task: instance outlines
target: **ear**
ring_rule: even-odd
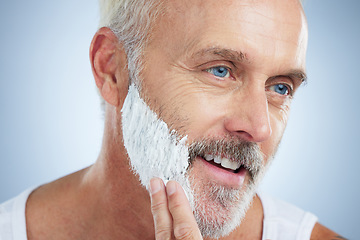
[[[104,28],[99,29],[93,38],[90,48],[90,59],[93,73],[97,87],[101,95],[106,102],[118,108],[119,104],[120,94],[119,89],[123,90],[127,89],[128,83],[127,60],[126,55],[122,47],[114,33],[108,28],[104,27]]]

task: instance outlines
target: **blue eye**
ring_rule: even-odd
[[[229,72],[228,68],[220,66],[216,66],[218,67],[214,67],[207,69],[206,70],[206,71],[212,74],[217,77],[223,78],[228,77],[230,76],[230,72]]]
[[[275,92],[281,95],[289,95],[290,91],[290,89],[287,85],[283,84],[275,84],[277,85],[270,86],[269,89],[270,90]]]

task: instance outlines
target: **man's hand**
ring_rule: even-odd
[[[166,186],[166,189],[162,180],[158,178],[153,178],[150,183],[151,208],[155,225],[155,232],[156,240],[170,239],[189,240],[201,240],[202,238],[188,201],[182,188],[176,181],[169,181]]]

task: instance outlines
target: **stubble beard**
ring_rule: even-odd
[[[233,137],[228,137],[220,140],[210,139],[205,139],[198,141],[192,143],[189,148],[190,162],[193,162],[197,156],[203,156],[206,154],[215,155],[220,153],[235,161],[240,162],[242,166],[246,168],[249,174],[249,181],[244,183],[241,188],[234,188],[220,185],[215,181],[205,175],[202,179],[194,175],[194,168],[189,168],[188,174],[194,197],[194,215],[203,237],[219,238],[230,234],[234,229],[240,225],[246,214],[256,193],[256,189],[262,178],[265,172],[265,168],[263,164],[263,157],[257,144],[240,140]]]
[[[219,238],[230,234],[234,229],[240,225],[250,205],[255,194],[255,187],[252,185],[247,186],[246,189],[233,189],[224,187],[210,181],[203,184],[196,184],[192,185],[194,193],[194,215],[203,237]]]
[[[228,235],[240,224],[255,194],[256,189],[265,170],[261,153],[256,144],[240,141],[236,145],[234,139],[217,141],[205,139],[188,144],[187,137],[182,137],[175,131],[170,131],[166,123],[157,116],[141,98],[137,87],[132,83],[122,109],[122,125],[124,145],[128,153],[132,169],[139,177],[141,184],[148,189],[151,177],[160,177],[165,183],[169,180],[176,180],[181,184],[186,194],[203,237],[217,238]],[[210,179],[200,179],[193,174],[191,162],[205,150],[211,153],[223,153],[228,150],[227,155],[231,154],[234,160],[241,161],[249,167],[251,177],[249,182],[240,189],[227,188],[218,184]]]

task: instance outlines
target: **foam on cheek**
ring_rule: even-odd
[[[178,134],[174,131],[170,132],[166,123],[158,118],[157,116],[140,97],[139,92],[136,86],[133,84],[129,87],[129,91],[124,103],[122,110],[122,126],[124,142],[133,170],[138,174],[142,185],[148,189],[149,182],[152,177],[160,177],[165,183],[169,180],[176,180],[182,185],[188,196],[190,188],[187,178],[184,176],[189,165],[188,157],[189,155],[186,143],[187,137],[178,140]]]

